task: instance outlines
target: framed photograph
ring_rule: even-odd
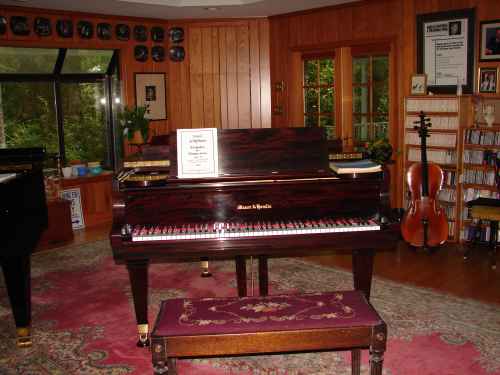
[[[427,74],[427,88],[429,92],[447,94],[457,92],[457,85],[462,85],[462,93],[472,93],[474,84],[473,79],[475,70],[474,63],[474,37],[475,15],[474,9],[463,9],[436,13],[417,15],[417,71],[421,74]]]
[[[425,74],[413,74],[411,78],[411,95],[426,95],[427,93],[427,78]]]
[[[167,119],[166,96],[166,78],[165,73],[135,73],[135,86],[136,106],[146,106],[147,108],[146,117],[151,120],[163,120]]]
[[[481,34],[480,45],[480,61],[500,61],[500,19],[490,21],[484,21],[480,23]]]
[[[497,93],[498,81],[498,68],[494,67],[480,67],[478,75],[478,92],[481,93],[493,93],[493,94]]]

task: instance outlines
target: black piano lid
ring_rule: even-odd
[[[2,164],[17,163],[27,163],[36,162],[44,160],[46,153],[45,148],[41,147],[30,147],[28,148],[0,148],[0,167]]]

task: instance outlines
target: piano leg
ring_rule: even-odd
[[[139,339],[137,343],[137,347],[145,347],[149,346],[148,306],[148,272],[149,262],[146,260],[141,260],[137,261],[130,261],[126,263],[130,281],[133,296],[135,313],[137,324]]]
[[[268,257],[265,255],[261,255],[258,257],[259,271],[259,290],[260,296],[267,296],[268,294]]]
[[[352,261],[352,266],[354,285],[355,290],[361,290],[369,300],[372,279],[374,259],[374,249],[363,249],[361,250],[353,250]]]
[[[247,296],[247,291],[246,268],[246,261],[244,256],[236,256],[235,260],[237,280],[238,296],[241,297]]]
[[[32,346],[31,329],[31,272],[30,255],[20,255],[0,258],[0,263],[2,267],[9,298],[13,313],[16,326],[16,331],[17,337],[16,342],[18,347],[28,347]]]

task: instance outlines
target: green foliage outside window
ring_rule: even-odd
[[[335,117],[335,101],[334,78],[335,71],[333,58],[329,58],[308,59],[304,60],[304,76],[303,80],[304,104],[304,118],[305,126],[318,126],[326,129],[327,136],[330,140],[336,138]]]
[[[60,82],[63,126],[63,134],[59,134],[56,116],[54,79],[48,78],[45,82],[26,82],[6,81],[0,82],[0,136],[3,132],[5,139],[0,139],[7,147],[19,147],[42,146],[50,153],[58,154],[61,136],[64,143],[66,160],[98,161],[104,162],[109,159],[107,152],[108,137],[107,133],[106,98],[103,81],[83,82]],[[27,48],[14,48],[0,47],[0,72],[19,75],[23,74],[52,73],[58,50]],[[76,54],[76,57],[70,60],[72,72],[90,73],[104,70],[108,65],[113,51],[102,51],[95,53]]]
[[[374,142],[380,139],[386,139],[388,135],[389,83],[388,56],[366,56],[353,58],[353,124],[354,144],[361,145],[367,142]]]

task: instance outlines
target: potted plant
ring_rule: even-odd
[[[375,162],[383,165],[389,161],[393,153],[393,149],[387,138],[381,138],[379,139],[367,144],[367,153],[369,158]]]
[[[125,107],[118,117],[121,123],[123,129],[124,135],[126,135],[130,144],[143,144],[148,141],[149,131],[149,126],[150,120],[145,117],[147,110],[147,106],[136,106],[131,108]]]

